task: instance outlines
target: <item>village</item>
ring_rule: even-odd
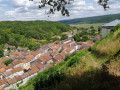
[[[19,50],[15,50],[12,55],[7,56],[0,59],[0,90],[18,89],[20,85],[25,85],[27,82],[29,80],[35,76],[40,72],[41,72],[46,69],[50,68],[50,67],[55,65],[63,61],[64,61],[65,57],[68,55],[72,54],[74,52],[81,51],[79,50],[87,49],[94,45],[95,43],[91,41],[92,42],[75,42],[74,39],[70,38],[60,41],[57,41],[41,46],[38,50],[34,51],[32,51],[24,49]],[[13,62],[6,66],[4,63],[5,60],[7,60],[9,59],[13,60]],[[9,47],[9,49],[13,47],[11,46],[9,46],[4,49],[4,52],[8,52],[7,48],[8,49]]]
[[[74,33],[69,33],[67,37],[68,37],[67,39],[59,41],[57,41],[40,46],[40,48],[35,51],[31,51],[25,48],[15,48],[15,46],[7,45],[5,46],[4,53],[5,57],[0,58],[0,90],[18,89],[19,87],[20,86],[25,85],[28,81],[39,73],[65,60],[65,59],[67,55],[71,55],[72,53],[77,52],[81,50],[88,49],[94,45],[95,43],[93,42],[94,38],[96,40],[101,40],[101,36],[99,35],[97,35],[89,37],[90,41],[84,42],[77,42],[72,38],[70,37],[72,36],[78,33],[79,32],[74,31]],[[102,36],[108,35],[107,34],[111,31],[108,29],[111,25],[112,27],[112,28],[118,24],[118,20],[116,20],[102,26]],[[6,59],[7,60],[12,60],[12,62],[8,64],[5,64]],[[12,51],[12,54],[9,55],[10,51]]]

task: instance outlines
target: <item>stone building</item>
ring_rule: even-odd
[[[120,24],[120,20],[115,20],[111,22],[103,25],[102,28],[102,37],[103,37],[110,33],[110,30],[116,26],[116,25]]]

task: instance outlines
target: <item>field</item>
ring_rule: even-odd
[[[101,26],[105,24],[106,23],[97,23],[93,24],[70,24],[70,26],[80,28],[84,27],[82,28],[89,28],[90,26],[94,26],[95,28],[95,29],[99,26]]]

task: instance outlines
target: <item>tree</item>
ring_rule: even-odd
[[[81,40],[79,34],[77,34],[73,36],[74,40],[78,42]]]
[[[66,9],[66,5],[70,4],[75,0],[39,0],[39,8],[42,8],[46,6],[46,5],[50,6],[50,9],[45,13],[48,14],[54,14],[56,11],[60,11],[63,16],[70,16],[68,9]],[[103,6],[103,7],[105,10],[110,7],[108,5],[109,0],[98,0],[99,5]],[[35,1],[33,0],[28,0],[31,1]]]
[[[85,35],[82,37],[82,41],[87,41],[88,39],[88,35]]]
[[[4,56],[4,50],[3,52],[4,45],[0,45],[0,58]]]
[[[98,32],[100,35],[102,28],[100,25],[98,28]]]
[[[94,26],[91,26],[90,29],[94,29]]]
[[[14,61],[10,59],[7,60],[6,61],[5,59],[4,64],[7,66]]]
[[[94,29],[92,29],[90,33],[91,35],[95,36],[95,34],[96,30]]]
[[[67,39],[67,35],[63,34],[62,33],[60,41],[61,40],[63,40]]]

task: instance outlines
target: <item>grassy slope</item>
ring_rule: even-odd
[[[120,57],[120,25],[118,30],[110,35],[107,36],[106,39],[103,40],[93,47],[91,52],[86,53],[86,56],[81,59],[81,62],[75,67],[71,67],[67,70],[66,74],[67,73],[69,72],[68,76],[59,84],[58,84],[54,87],[52,87],[52,90],[119,90],[120,86],[119,75],[120,77],[120,61],[119,63]]]
[[[113,28],[114,33],[112,32],[101,41],[99,42],[88,51],[86,50],[81,51],[77,53],[75,53],[66,58],[65,61],[39,74],[34,78],[29,81],[26,86],[21,87],[20,90],[39,90],[43,89],[50,90],[119,90],[120,86],[120,84],[118,72],[120,72],[119,68],[120,62],[119,64],[120,54],[120,41],[119,43],[120,37],[120,24],[119,26],[114,29]],[[117,64],[117,68],[116,66]]]
[[[84,28],[91,28],[89,27],[94,26],[95,30],[96,28],[97,30],[98,26],[101,26],[105,23],[97,23],[93,24],[72,24],[69,26],[80,28],[86,27]]]

